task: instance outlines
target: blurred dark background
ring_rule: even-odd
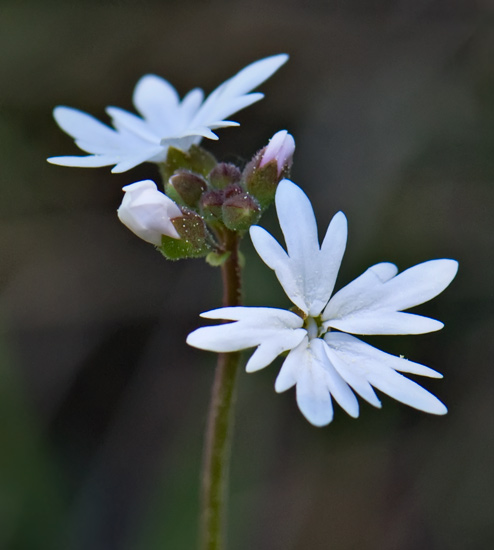
[[[151,72],[169,79],[182,95],[196,85],[208,92],[248,63],[271,54],[289,52],[291,61],[260,88],[267,98],[235,116],[242,128],[219,130],[220,142],[202,142],[222,160],[246,161],[276,131],[285,127],[295,136],[297,147],[292,178],[311,196],[322,232],[337,209],[348,216],[351,234],[337,287],[349,282],[373,262],[393,261],[402,269],[431,258],[450,257],[460,260],[460,273],[448,291],[418,311],[446,322],[444,331],[430,335],[374,338],[369,343],[443,371],[445,380],[421,380],[450,407],[447,417],[428,416],[384,397],[382,411],[361,403],[361,417],[355,421],[338,409],[334,423],[320,430],[308,425],[297,409],[292,391],[277,396],[272,388],[280,363],[240,379],[233,458],[229,524],[230,550],[343,550],[488,549],[494,547],[493,281],[494,83],[494,6],[489,0],[351,0],[151,1],[1,1],[0,6],[1,287],[0,340],[0,548],[8,550],[187,550],[195,548],[202,439],[215,356],[186,347],[185,336],[201,323],[197,314],[220,303],[219,272],[200,261],[166,262],[153,248],[130,233],[116,218],[123,185],[159,174],[150,163],[116,176],[108,169],[70,169],[46,164],[46,156],[80,154],[74,143],[55,125],[50,111],[59,103],[77,107],[106,121],[105,105],[131,108],[131,92],[140,75]],[[246,244],[246,304],[289,306],[275,278]],[[261,222],[275,228],[273,212]]]

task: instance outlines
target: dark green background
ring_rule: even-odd
[[[293,176],[313,200],[322,233],[333,214],[341,208],[349,218],[349,242],[337,286],[343,286],[376,261],[393,261],[401,270],[430,258],[451,257],[460,260],[459,276],[442,296],[417,310],[446,322],[445,330],[431,335],[367,339],[388,352],[404,355],[445,373],[444,381],[422,379],[451,409],[446,417],[428,416],[384,398],[382,411],[362,404],[360,418],[354,421],[338,408],[334,424],[320,430],[309,425],[296,408],[293,390],[277,396],[272,388],[280,363],[240,378],[229,517],[229,550],[481,550],[494,547],[493,329],[494,11],[488,0],[223,1],[2,2],[0,6],[0,247],[0,548],[8,550],[185,550],[194,549],[202,440],[215,356],[186,347],[185,335],[200,324],[198,313],[220,304],[219,272],[198,261],[167,263],[151,246],[134,237],[116,218],[122,186],[144,178],[158,178],[157,167],[148,164],[116,176],[108,169],[69,169],[46,164],[46,156],[79,154],[76,146],[54,123],[50,111],[58,103],[78,107],[106,121],[104,107],[111,104],[131,109],[131,92],[139,77],[151,71],[170,80],[182,94],[198,85],[208,92],[251,61],[280,52],[290,53],[290,62],[261,87],[267,98],[235,116],[242,128],[219,130],[219,143],[202,142],[220,158],[244,162],[278,130],[286,127],[297,139]],[[258,260],[247,241],[246,302],[251,305],[289,306],[272,273]],[[273,213],[261,221],[274,230]]]

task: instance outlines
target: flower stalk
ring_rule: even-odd
[[[224,548],[224,537],[229,466],[233,428],[233,411],[235,399],[236,381],[239,369],[240,352],[219,354],[215,375],[206,430],[202,475],[201,517],[200,534],[200,550],[220,550]],[[223,307],[241,305],[241,270],[238,251],[239,235],[226,229],[222,234],[224,249],[230,253],[227,260],[222,264],[223,296]]]

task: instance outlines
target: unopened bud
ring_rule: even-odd
[[[244,192],[243,194],[236,194],[228,198],[224,201],[222,209],[223,217],[223,221],[226,227],[235,231],[245,231],[259,220],[261,213],[261,209],[257,200],[249,194]]]
[[[263,153],[259,164],[259,168],[264,168],[268,163],[275,162],[277,166],[277,172],[279,178],[281,176],[286,177],[287,176],[283,173],[290,170],[292,164],[294,151],[295,151],[295,142],[293,137],[286,130],[282,130],[273,135]]]
[[[259,151],[247,165],[244,170],[243,175],[243,181],[246,188],[259,202],[264,209],[273,201],[278,183],[284,178],[288,176],[291,168],[295,144],[293,137],[286,130],[282,130],[274,135],[267,146]]]
[[[202,177],[187,170],[179,170],[172,176],[170,178],[165,186],[166,193],[175,200],[192,208],[197,207],[202,194],[207,188],[207,183]]]
[[[163,193],[157,190],[156,184],[150,180],[144,180],[123,187],[125,194],[117,213],[119,220],[138,236],[144,240],[157,246],[161,246],[162,235],[167,235],[170,240],[178,240],[180,236],[175,229],[171,219],[182,215],[180,208],[168,197]]]
[[[217,221],[221,220],[222,214],[222,207],[224,199],[224,195],[223,191],[217,190],[209,190],[202,194],[200,201],[200,210],[205,220],[209,222]]]
[[[218,189],[222,189],[226,188],[230,184],[234,184],[239,182],[241,178],[241,171],[235,165],[228,163],[218,163],[209,174],[209,180],[212,186]]]
[[[181,240],[174,240],[164,236],[162,237],[161,248],[162,253],[169,259],[174,260],[186,258],[206,256],[209,252],[208,238],[207,229],[205,223],[201,216],[190,210],[185,209],[180,217],[176,217],[171,220],[176,231]]]
[[[225,199],[228,198],[238,195],[245,194],[245,189],[244,189],[238,184],[232,184],[227,187],[226,187],[224,191],[224,195]]]

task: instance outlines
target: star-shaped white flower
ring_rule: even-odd
[[[133,103],[142,118],[117,107],[108,107],[106,111],[111,118],[114,128],[107,126],[90,115],[73,108],[61,106],[54,108],[54,117],[59,126],[74,139],[79,148],[90,154],[86,156],[64,156],[48,158],[49,163],[65,166],[86,167],[96,167],[115,165],[111,172],[124,172],[146,161],[159,162],[165,161],[169,145],[187,152],[192,144],[199,144],[202,138],[218,139],[213,129],[239,125],[225,118],[263,98],[263,93],[249,93],[271,76],[289,58],[285,53],[266,58],[250,64],[211,93],[204,102],[204,92],[198,88],[193,89],[181,100],[174,87],[162,78],[154,75],[145,75],[138,82],[134,90]]]
[[[378,408],[382,405],[373,387],[403,403],[420,410],[435,414],[445,414],[448,410],[436,397],[400,373],[405,373],[440,378],[441,374],[423,365],[385,353],[350,335],[419,334],[440,330],[444,325],[436,320],[402,311],[432,299],[445,289],[455,277],[458,265],[456,261],[448,259],[432,260],[415,266],[398,275],[396,266],[390,263],[380,263],[371,267],[360,276],[331,297],[345,248],[347,237],[347,220],[342,212],[337,213],[332,219],[321,247],[318,238],[316,220],[309,200],[302,190],[288,179],[279,184],[276,195],[276,208],[287,251],[267,231],[255,225],[250,232],[255,248],[265,263],[273,270],[289,298],[302,314],[273,308],[229,307],[203,313],[201,317],[234,321],[228,324],[200,328],[188,335],[187,342],[197,348],[218,352],[229,352],[256,347],[246,366],[248,373],[264,368],[283,352],[289,351],[275,382],[276,392],[282,392],[295,385],[298,406],[308,421],[317,426],[327,425],[333,418],[332,398],[352,417],[358,417],[359,407],[355,393]]]

